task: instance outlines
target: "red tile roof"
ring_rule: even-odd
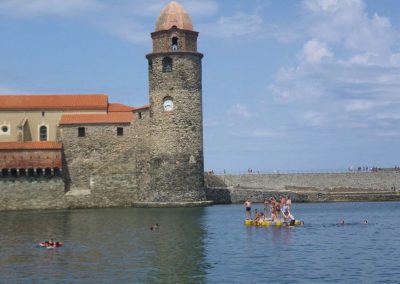
[[[55,110],[107,110],[108,104],[108,96],[103,94],[90,94],[86,95],[0,95],[0,110],[29,110],[33,109],[46,110],[50,109]]]
[[[130,112],[135,108],[123,104],[117,103],[110,103],[108,106],[108,112]]]
[[[43,150],[52,149],[61,150],[62,146],[62,143],[58,142],[50,141],[27,141],[23,142],[0,142],[0,150]]]
[[[60,120],[60,124],[68,125],[69,124],[104,124],[127,123],[131,123],[134,115],[130,112],[114,112],[116,113],[100,114],[82,114],[66,115],[62,115]]]

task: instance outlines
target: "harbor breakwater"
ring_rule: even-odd
[[[241,203],[248,197],[254,202],[261,202],[266,198],[273,196],[289,195],[294,202],[320,202],[343,201],[389,201],[400,200],[400,171],[382,171],[380,172],[324,173],[304,174],[263,174],[219,175],[205,174],[207,200],[219,204]],[[86,189],[67,191],[62,177],[10,177],[0,179],[0,211],[7,210],[83,208],[118,207],[152,207],[141,203],[141,193],[124,186],[116,187],[111,187],[106,184],[95,184],[92,189]],[[177,204],[156,204],[153,206],[166,207],[176,207]],[[197,206],[200,204],[187,204],[184,206]]]
[[[254,202],[261,202],[266,198],[273,196],[288,195],[296,202],[324,202],[347,201],[389,201],[400,200],[400,171],[390,171],[366,172],[330,173],[264,174],[230,174],[220,175],[206,174],[205,180],[207,187],[206,189],[207,199],[212,200],[216,203],[226,204],[243,202],[246,198],[250,198]]]

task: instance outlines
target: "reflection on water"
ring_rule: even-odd
[[[282,283],[324,283],[328,282],[347,283],[373,283],[378,282],[397,283],[400,278],[398,263],[400,236],[400,202],[381,203],[294,204],[293,213],[306,222],[303,227],[244,227],[244,209],[242,205],[226,205],[201,208],[163,209],[106,209],[63,211],[0,212],[0,283],[245,283],[250,281],[256,283],[267,282]],[[63,247],[51,250],[36,247],[38,243],[49,238],[66,241]],[[150,231],[149,227],[157,222],[161,225],[158,230]],[[346,222],[344,226],[337,224],[343,218]],[[367,225],[362,223],[365,219],[369,221]]]
[[[1,283],[26,281],[43,282],[57,280],[61,282],[89,282],[94,283],[118,281],[120,283],[152,283],[162,281],[183,283],[204,281],[204,230],[201,224],[205,208],[181,209],[131,209],[112,209],[65,211],[48,211],[4,212],[0,213],[1,238],[0,275]],[[54,249],[37,248],[37,243],[49,238],[65,241],[64,247]],[[153,231],[149,230],[150,225],[160,223],[160,229]]]

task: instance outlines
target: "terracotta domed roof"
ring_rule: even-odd
[[[181,5],[174,1],[172,1],[162,10],[157,20],[156,27],[156,31],[168,30],[174,26],[180,29],[193,30],[192,20],[189,15],[184,9]]]

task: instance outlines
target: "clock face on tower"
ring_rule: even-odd
[[[163,105],[164,109],[165,112],[169,112],[172,111],[174,106],[173,107],[173,102],[171,98],[166,98],[164,101]]]

